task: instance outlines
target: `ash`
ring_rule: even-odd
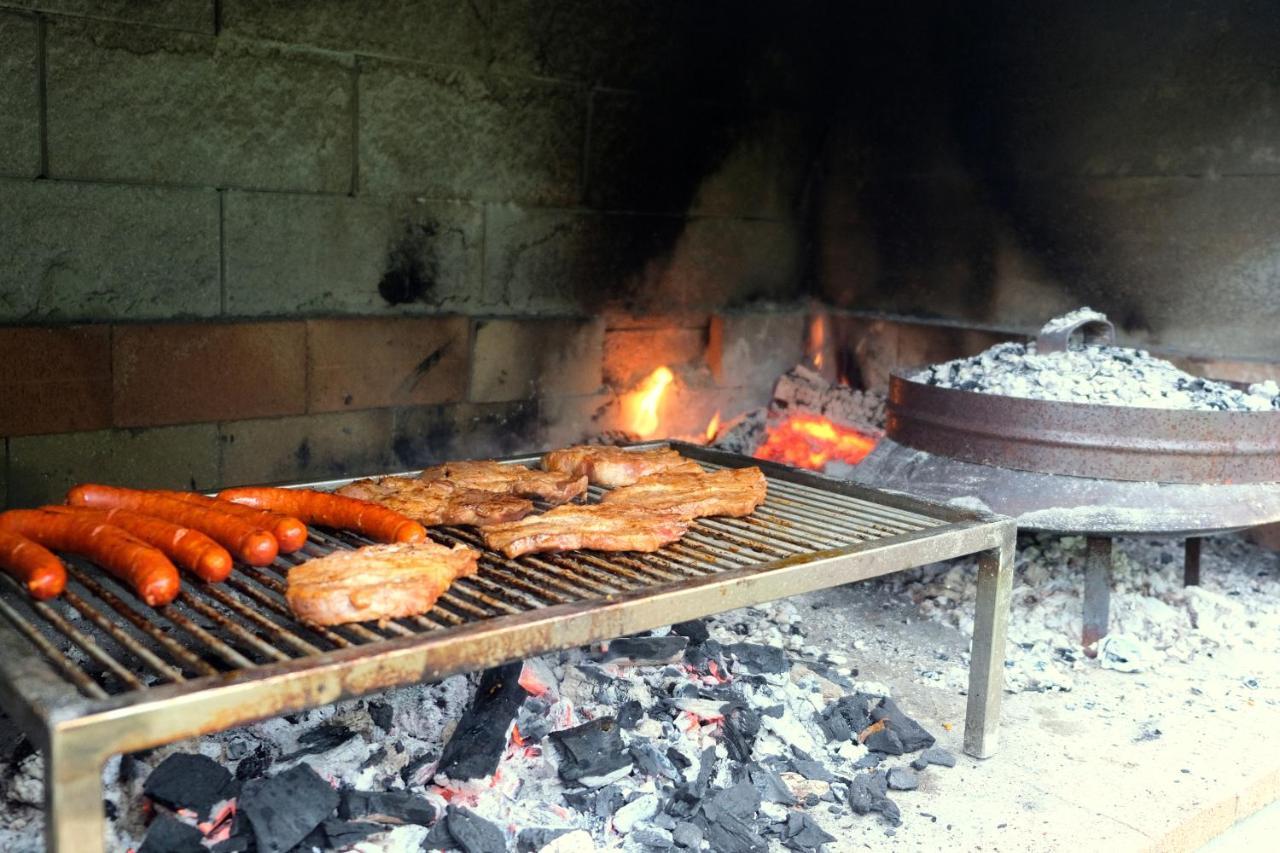
[[[1153,356],[1147,351],[1111,346],[1088,345],[1063,352],[1039,354],[1034,341],[1025,344],[1013,342],[998,344],[974,357],[954,360],[926,368],[910,377],[915,381],[939,387],[1029,399],[1152,408],[1203,411],[1275,411],[1280,408],[1280,387],[1273,381],[1252,385],[1246,390],[1186,373],[1167,361]],[[1074,312],[1047,325],[1065,326],[1078,312]]]
[[[1201,587],[1182,586],[1183,551],[1179,541],[1139,539],[1116,539],[1109,636],[1102,639],[1096,661],[1080,653],[1085,553],[1085,538],[1042,535],[1020,538],[1014,582],[1005,675],[1007,691],[1070,691],[1082,670],[1100,667],[1127,672],[1158,672],[1163,666],[1212,657],[1215,668],[1246,688],[1256,688],[1263,677],[1273,674],[1280,651],[1280,556],[1236,535],[1203,540]],[[958,629],[972,638],[977,567],[976,560],[968,558],[894,575],[882,582],[894,593],[909,596],[925,617]],[[967,682],[967,660],[950,670],[929,672],[928,678],[959,689]]]
[[[112,760],[105,774],[110,849],[162,850],[174,834],[217,851],[266,850],[547,850],[818,850],[847,834],[854,822],[873,821],[893,831],[903,822],[897,799],[911,796],[922,779],[956,763],[880,684],[862,681],[845,653],[811,642],[796,604],[784,601],[464,676],[390,692]],[[0,815],[0,848],[13,851],[41,850],[41,758],[28,746],[8,756]]]

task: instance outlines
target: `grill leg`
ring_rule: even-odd
[[[51,734],[48,747],[45,751],[46,849],[50,853],[103,853],[105,842],[104,837],[105,829],[102,782],[102,772],[105,758],[91,751],[77,749],[72,739],[55,733]]]
[[[977,758],[986,758],[994,754],[998,747],[998,731],[1003,690],[1006,637],[1009,616],[1015,544],[1014,534],[1011,528],[1005,542],[998,548],[981,554],[979,566],[976,609],[970,666],[964,747],[966,753]]]
[[[1094,653],[1089,648],[1108,633],[1113,542],[1109,537],[1088,537],[1087,544],[1085,586],[1083,604],[1083,623],[1082,642],[1090,656]]]
[[[1202,539],[1198,537],[1188,537],[1184,544],[1184,586],[1199,586],[1201,582],[1201,551]]]

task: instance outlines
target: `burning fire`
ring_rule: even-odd
[[[837,460],[856,465],[875,447],[876,439],[850,428],[835,423],[821,416],[806,414],[792,414],[782,423],[769,429],[765,440],[754,454],[756,458],[775,461],[820,471],[828,461]]]
[[[674,375],[668,367],[662,366],[653,371],[636,389],[624,399],[623,404],[625,417],[631,431],[642,438],[650,438],[657,433],[659,425],[659,406],[668,387],[674,380]]]
[[[705,434],[706,441],[709,443],[715,439],[719,431],[720,423],[720,413],[718,410],[713,416],[706,429]]]
[[[814,368],[821,371],[824,364],[824,351],[826,344],[826,314],[815,314],[810,319],[808,331],[808,339],[806,348]]]

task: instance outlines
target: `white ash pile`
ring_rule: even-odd
[[[1029,399],[1153,408],[1206,411],[1249,411],[1260,412],[1280,410],[1280,388],[1274,380],[1253,385],[1243,391],[1228,384],[1189,374],[1144,350],[1091,344],[1061,352],[1039,353],[1035,341],[1025,343],[1000,343],[977,355],[928,367],[911,376],[914,381],[940,387]],[[1067,325],[1074,316],[1090,309],[1082,309],[1045,326]]]
[[[1019,544],[1012,599],[1005,679],[1008,692],[1072,690],[1075,675],[1085,668],[1100,667],[1132,672],[1154,671],[1171,662],[1189,662],[1201,656],[1212,656],[1216,667],[1247,688],[1256,688],[1261,678],[1274,675],[1280,652],[1280,556],[1234,535],[1205,539],[1202,548],[1202,586],[1182,586],[1183,554],[1180,541],[1116,539],[1109,635],[1102,639],[1096,661],[1083,656],[1080,646],[1085,545],[1083,537],[1024,536]],[[968,558],[892,576],[882,583],[911,597],[926,617],[956,627],[971,638],[976,587],[976,560]],[[928,680],[945,680],[949,687],[963,688],[967,678],[966,659],[948,671],[929,670]]]
[[[921,776],[956,762],[875,683],[861,683],[843,655],[810,646],[795,606],[782,602],[495,669],[300,714],[113,761],[106,778],[111,849],[216,851],[459,850],[467,852],[595,850],[810,851],[832,845],[859,821],[879,821],[891,830],[903,820],[895,799],[918,786]],[[9,851],[40,850],[40,758],[27,749],[8,774],[7,796],[0,810],[0,846]]]
[[[776,383],[769,405],[749,412],[728,425],[717,435],[714,446],[728,451],[751,455],[762,443],[769,429],[793,414],[810,414],[823,417],[871,436],[882,436],[885,422],[885,396],[875,391],[854,389],[846,385],[831,383],[815,370],[799,364],[781,376]]]

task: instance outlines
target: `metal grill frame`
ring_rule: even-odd
[[[0,660],[0,705],[45,754],[46,848],[52,851],[99,851],[104,847],[101,770],[108,758],[400,686],[424,682],[772,600],[862,580],[957,557],[979,553],[978,595],[970,668],[964,744],[966,753],[983,759],[995,753],[1017,524],[1011,519],[928,502],[733,454],[675,441],[643,443],[636,448],[670,446],[696,461],[727,467],[758,464],[772,482],[802,486],[881,509],[924,517],[937,525],[837,548],[828,548],[591,599],[476,620],[467,624],[105,696],[90,697],[45,656],[59,653],[37,632],[19,630],[20,615],[0,597]],[[347,479],[295,485],[331,487],[351,481]],[[539,456],[525,454],[504,461],[534,463]]]

